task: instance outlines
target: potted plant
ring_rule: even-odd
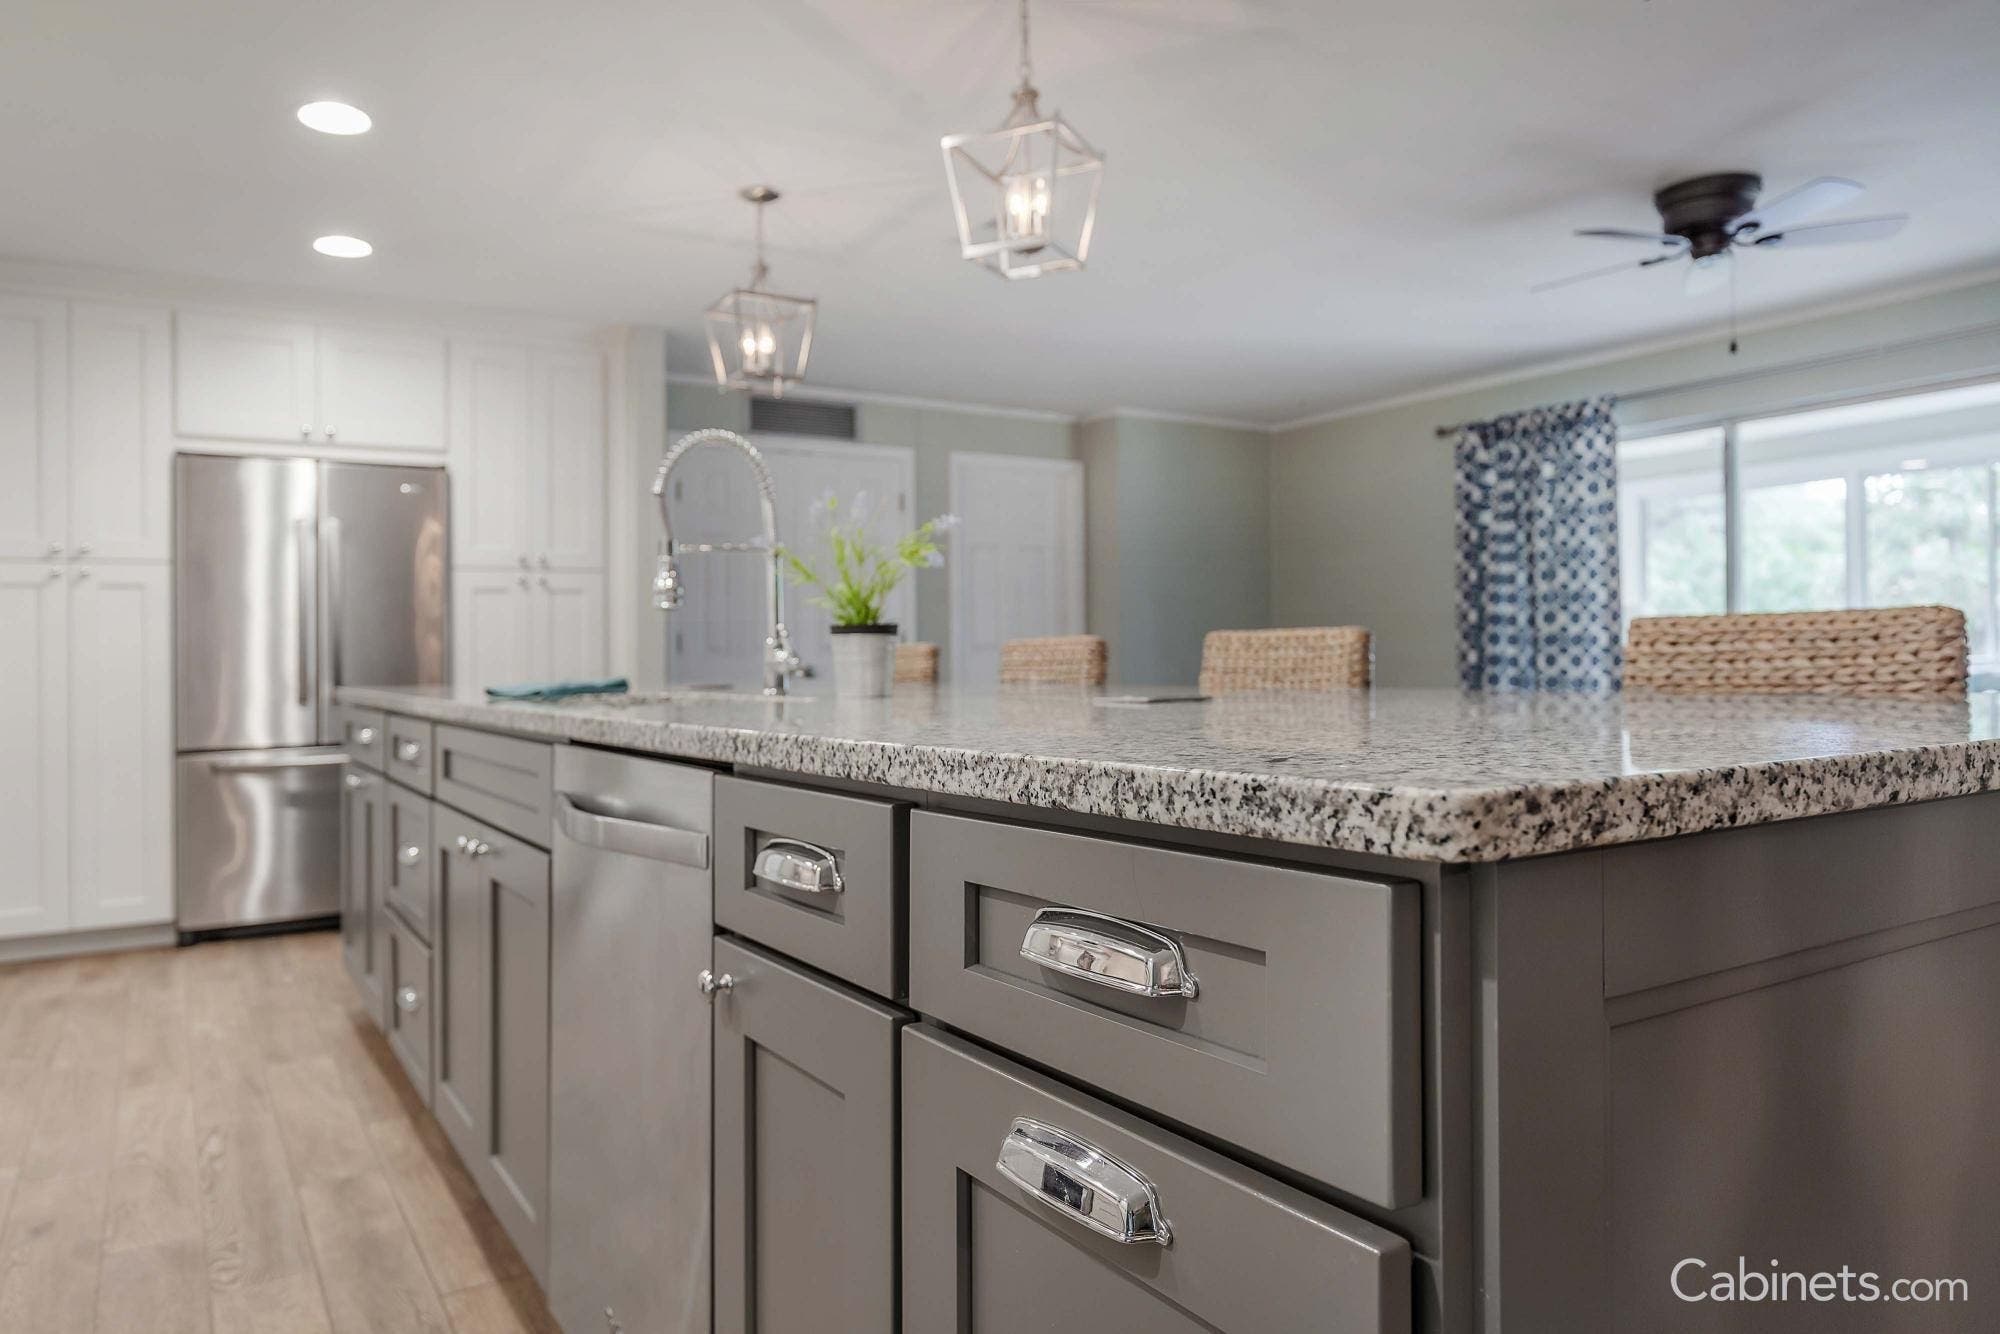
[[[813,508],[824,546],[823,563],[789,546],[780,549],[789,575],[795,584],[814,590],[810,600],[830,612],[835,693],[842,696],[881,697],[891,693],[898,626],[882,621],[885,600],[912,570],[942,567],[941,539],[958,521],[952,514],[931,519],[894,542],[885,541],[872,532],[874,515],[863,492],[844,513],[836,496],[826,495]]]

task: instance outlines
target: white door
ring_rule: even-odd
[[[830,555],[819,535],[822,525],[815,508],[829,493],[838,501],[837,513],[850,513],[859,499],[872,515],[868,530],[878,542],[893,542],[914,527],[914,453],[906,448],[760,437],[757,442],[771,464],[776,486],[780,537],[825,571]],[[787,581],[787,621],[795,652],[823,678],[831,671],[831,613],[814,604],[815,591]],[[885,603],[884,618],[899,625],[901,639],[916,638],[914,580],[907,576]]]
[[[555,572],[538,576],[532,593],[535,607],[534,632],[541,663],[540,676],[553,682],[600,678],[605,674],[604,577],[599,574]]]
[[[455,342],[452,347],[452,393],[450,470],[453,507],[453,564],[488,569],[525,568],[534,540],[530,516],[533,473],[530,462],[531,394],[528,350],[520,345]]]
[[[316,335],[311,323],[265,318],[180,312],[175,319],[175,431],[182,436],[279,442],[315,440]]]
[[[661,629],[668,637],[668,678],[674,684],[761,685],[766,609],[766,562],[761,555],[741,553],[693,553],[678,559],[684,590],[681,606],[661,616]],[[741,455],[726,447],[703,446],[682,457],[669,483],[675,538],[682,542],[742,542],[761,534],[761,519],[753,475]]]
[[[533,354],[531,455],[537,474],[530,494],[534,507],[536,538],[533,546],[538,568],[564,570],[602,570],[605,559],[606,424],[603,358],[594,349],[546,349]]]
[[[76,555],[93,558],[166,560],[171,557],[173,435],[170,398],[171,317],[167,308],[77,302],[71,306],[68,403],[70,448],[67,533]]]
[[[1015,637],[1082,633],[1084,626],[1083,468],[1079,461],[962,453],[951,456],[950,501],[962,524],[952,535],[947,561],[951,590],[951,678],[957,683],[978,685],[997,682],[1000,645]]]
[[[458,570],[453,574],[454,624],[454,683],[473,688],[527,683],[539,677],[538,655],[533,644],[533,601],[529,574]]]
[[[168,921],[173,917],[172,781],[173,777],[171,593],[172,568],[165,563],[74,565],[70,575],[69,636],[69,869],[71,928],[79,930]]]
[[[317,412],[313,420],[321,443],[441,453],[446,449],[445,428],[447,349],[443,337],[413,331],[322,325],[317,336]]]
[[[66,370],[66,311],[62,302],[0,294],[0,480],[0,558],[40,558],[61,553],[66,542],[64,495],[67,475]]]
[[[0,869],[0,938],[65,930],[69,927],[68,852],[67,616],[69,601],[68,572],[64,566],[45,562],[0,562],[0,709],[0,848],[6,849],[4,869]]]

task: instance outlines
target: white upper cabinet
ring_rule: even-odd
[[[65,515],[67,427],[66,308],[60,301],[0,294],[0,479],[0,558],[37,558],[61,554],[66,544]]]
[[[606,656],[604,613],[605,581],[601,574],[554,573],[538,575],[532,592],[535,610],[531,622],[543,660],[537,664],[541,675],[550,680],[572,680],[601,677],[605,672]]]
[[[454,564],[488,568],[516,567],[529,558],[530,460],[531,381],[528,349],[520,345],[454,342],[451,361],[452,394],[450,468],[452,487]]]
[[[529,347],[513,344],[458,342],[452,353],[451,467],[454,499],[454,563],[469,568],[536,572],[602,570],[605,558],[606,417],[603,358],[587,347]]]
[[[281,442],[311,440],[315,435],[316,333],[312,323],[278,319],[180,312],[175,322],[175,429],[179,435],[222,439]]]
[[[70,568],[68,687],[72,701],[69,711],[69,929],[83,930],[168,921],[173,917],[173,793],[171,567],[161,563],[83,564]]]
[[[538,675],[531,576],[519,573],[469,571],[456,573],[453,579],[453,681],[462,686],[483,687],[523,683]]]
[[[175,322],[175,431],[188,437],[440,452],[445,448],[446,344],[442,336],[416,331],[329,325],[264,317],[181,312]]]
[[[68,412],[70,448],[67,532],[73,557],[166,560],[171,554],[173,440],[170,401],[170,315],[166,308],[77,302],[71,307]]]
[[[6,684],[0,699],[0,845],[6,849],[5,871],[0,874],[0,938],[67,930],[70,918],[67,866],[68,769],[70,750],[67,728],[68,571],[62,565],[43,562],[0,562],[0,680]]]
[[[339,326],[321,326],[318,337],[318,408],[315,421],[321,441],[343,443],[437,452],[445,448],[446,340],[423,333]]]

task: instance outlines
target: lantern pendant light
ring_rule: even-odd
[[[1104,159],[1059,113],[1042,113],[1032,78],[1027,0],[1020,0],[1020,79],[1010,112],[998,130],[945,136],[941,144],[963,257],[1012,280],[1084,268],[1093,231]]]
[[[741,190],[741,196],[756,207],[756,253],[749,286],[731,290],[707,309],[704,318],[715,378],[719,388],[763,390],[775,397],[804,377],[811,349],[816,312],[815,299],[781,295],[766,290],[769,269],[764,256],[764,208],[781,197],[776,189],[758,184]]]

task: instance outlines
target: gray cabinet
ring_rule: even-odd
[[[386,900],[420,941],[429,942],[433,937],[435,856],[432,834],[432,803],[422,795],[392,783],[386,786],[385,811],[387,854],[384,875]]]
[[[486,824],[439,805],[434,809],[433,835],[440,849],[434,952],[435,1002],[441,1010],[433,1053],[434,1110],[454,1147],[538,1280],[546,1281],[549,1148],[550,866],[548,854]]]
[[[553,754],[552,745],[441,724],[433,729],[433,789],[436,799],[540,847],[550,846],[553,815]]]
[[[385,780],[355,763],[344,766],[341,794],[340,912],[344,954],[348,970],[363,998],[367,1010],[378,1026],[386,1022],[386,911],[383,884],[389,859]]]
[[[431,1058],[438,1012],[433,1000],[433,953],[400,921],[392,921],[388,941],[389,948],[385,967],[389,1001],[386,1011],[386,1035],[391,1048],[426,1107],[433,1104]]]
[[[1094,1334],[1262,1334],[1307,1330],[1328,1334],[1408,1334],[1412,1327],[1411,1254],[1405,1240],[1131,1115],[925,1025],[905,1030],[902,1045],[902,1334],[1038,1334],[1050,1330],[1088,1329]]]
[[[897,1035],[907,1015],[745,943],[724,937],[715,941],[713,972],[731,980],[715,997],[714,1046],[714,1329],[717,1334],[818,1334],[822,1331],[890,1331],[896,1328]]]
[[[384,771],[397,781],[427,795],[433,791],[434,768],[433,726],[427,722],[392,715],[387,718],[387,732],[384,749]]]

